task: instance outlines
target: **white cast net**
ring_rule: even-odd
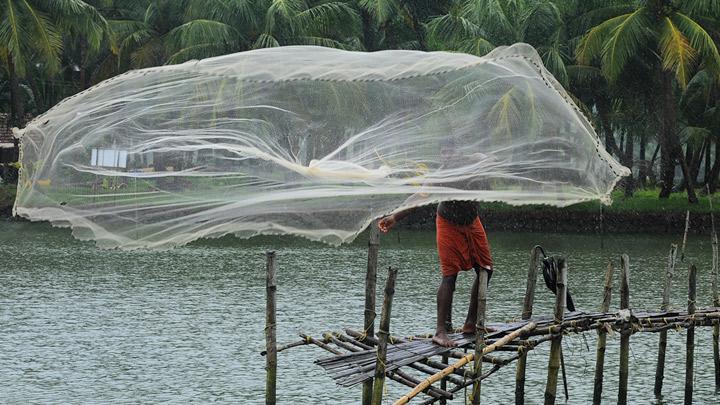
[[[99,246],[126,248],[170,248],[204,237],[216,237],[231,233],[245,238],[259,234],[293,234],[334,244],[350,241],[376,217],[410,207],[446,200],[502,201],[512,204],[545,204],[560,206],[607,197],[619,178],[630,173],[604,150],[590,124],[558,83],[543,66],[537,52],[527,44],[499,48],[483,58],[463,54],[398,50],[367,53],[303,46],[263,49],[174,65],[131,71],[108,80],[63,101],[22,130],[22,169],[15,208],[16,215],[72,227],[76,238],[96,240]]]

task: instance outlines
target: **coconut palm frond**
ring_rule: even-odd
[[[465,53],[472,54],[478,56],[482,56],[492,51],[496,47],[490,41],[480,36],[478,36],[472,39],[463,41],[458,44],[458,50]]]
[[[346,35],[353,35],[359,33],[361,28],[361,24],[360,17],[356,10],[347,3],[337,1],[318,4],[300,12],[294,17],[300,26],[311,27],[313,31],[326,33],[334,29],[342,32]]]
[[[60,67],[60,53],[62,49],[62,36],[60,32],[47,15],[27,2],[23,2],[24,6],[20,12],[25,15],[23,23],[27,24],[26,28],[27,32],[34,41],[32,45],[34,50],[41,56],[45,65],[45,69],[51,74],[58,71]]]
[[[236,38],[240,35],[235,28],[221,22],[210,20],[204,20],[196,19],[183,24],[171,30],[167,35],[168,42],[177,49],[180,49],[193,46],[196,44],[203,44],[214,43],[225,46],[234,43]]]
[[[270,33],[261,33],[251,47],[254,49],[265,48],[275,47],[279,47],[280,45],[279,41]]]
[[[603,45],[602,69],[605,75],[611,80],[616,79],[620,74],[627,63],[638,51],[648,39],[650,35],[648,28],[648,17],[646,13],[646,9],[641,7],[634,12],[625,16],[617,17],[622,18],[620,23],[610,32],[607,42]]]
[[[387,21],[400,7],[397,0],[359,0],[360,6],[369,12],[374,17],[375,21],[381,24]]]
[[[705,16],[720,17],[720,2],[716,0],[677,0],[676,3],[680,10],[683,10],[684,12],[693,16]]]
[[[611,32],[629,16],[629,14],[618,16],[605,21],[589,30],[581,39],[579,42],[575,52],[577,61],[582,64],[589,65],[593,60],[602,56],[603,46],[607,38]]]
[[[707,66],[710,71],[714,73],[716,77],[720,77],[720,55],[716,44],[706,30],[695,21],[683,14],[678,12],[671,17],[672,21],[682,32],[688,39],[690,44],[702,58],[703,63]]]
[[[674,72],[681,88],[685,88],[688,82],[690,73],[689,72],[696,60],[697,52],[690,45],[689,41],[672,21],[669,17],[664,17],[662,23],[662,27],[660,33],[660,54],[663,69]]]
[[[686,126],[681,129],[679,134],[681,142],[690,144],[697,147],[701,146],[704,141],[708,138],[712,136],[712,132],[708,129],[703,127],[690,126]]]
[[[456,42],[461,41],[465,38],[471,38],[480,35],[480,28],[476,23],[456,12],[452,12],[447,14],[429,19],[427,26],[428,34],[432,37],[447,44],[451,44]]]

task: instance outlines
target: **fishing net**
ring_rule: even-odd
[[[620,177],[630,173],[605,151],[587,119],[542,64],[537,52],[525,43],[499,48],[482,58],[464,54],[397,50],[367,53],[303,46],[263,49],[174,65],[131,71],[105,81],[63,101],[19,131],[22,142],[22,168],[14,213],[33,220],[44,220],[72,228],[76,238],[96,240],[99,246],[125,248],[170,248],[201,238],[234,234],[244,238],[259,234],[293,234],[334,244],[350,241],[376,217],[408,208],[446,200],[500,201],[512,204],[545,204],[563,206],[596,198],[609,202],[609,194]]]

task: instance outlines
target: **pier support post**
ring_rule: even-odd
[[[370,226],[368,246],[368,255],[367,268],[365,282],[365,296],[364,319],[363,333],[367,336],[374,337],[374,326],[376,315],[375,309],[376,305],[377,262],[379,246],[379,230],[377,221],[373,221]],[[362,405],[370,405],[372,399],[373,383],[373,379],[369,379],[363,383],[362,394]]]
[[[685,382],[684,403],[687,405],[692,405],[693,387],[693,376],[694,354],[694,325],[690,324],[687,329],[686,352],[686,371]],[[697,271],[695,265],[691,265],[689,272],[688,306],[688,314],[691,319],[696,311],[696,293]]]
[[[558,374],[560,368],[562,343],[562,330],[559,330],[556,336],[552,338],[547,378],[544,404],[551,405],[555,403],[557,390]],[[566,308],[567,290],[567,272],[565,260],[558,261],[558,268],[554,317],[554,323],[559,329],[564,317],[564,313]]]
[[[664,375],[664,370],[667,342],[667,331],[661,331],[659,336],[658,351],[658,357],[656,369],[654,389],[654,393],[657,398],[662,397],[662,390]],[[664,281],[663,298],[661,306],[661,311],[665,312],[669,309],[670,301],[670,292],[677,256],[678,245],[672,243],[668,257],[668,261],[666,269]]]
[[[715,229],[714,216],[712,212],[712,201],[709,193],[708,195],[711,213],[712,235],[712,301],[714,307],[720,307],[720,295],[718,291],[718,267],[719,263],[718,246],[718,241],[717,234]],[[716,392],[720,390],[720,323],[716,320],[713,325],[713,353],[715,377],[715,386]]]
[[[481,386],[482,357],[485,344],[484,338],[485,328],[485,322],[487,298],[488,274],[488,270],[481,268],[478,273],[477,317],[476,318],[476,334],[474,366],[475,379],[472,392],[472,405],[478,405],[480,402]]]
[[[596,355],[596,362],[594,382],[593,403],[595,405],[601,404],[604,368],[604,360],[606,348],[607,331],[601,328],[598,332],[598,337]],[[614,267],[611,261],[609,261],[604,280],[604,291],[603,300],[600,307],[600,312],[607,313],[610,307],[613,281]]]
[[[540,258],[540,247],[536,246],[531,249],[526,288],[521,319],[528,320],[531,318],[534,301],[534,296],[537,279],[538,270]],[[527,352],[523,351],[517,361],[516,372],[515,404],[520,405],[524,404],[524,391],[526,371]]]
[[[627,395],[629,371],[629,341],[632,331],[629,318],[624,324],[620,333],[620,361],[618,398],[617,405],[623,405],[627,404]],[[621,258],[620,297],[620,310],[629,310],[629,287],[630,274],[629,258],[627,254],[623,254]]]
[[[274,251],[268,251],[266,254],[266,294],[267,298],[266,309],[266,325],[265,329],[266,343],[266,405],[274,405],[276,402],[277,359],[276,326],[276,291],[277,287],[276,276],[276,267],[275,260],[276,256]]]
[[[377,356],[375,370],[375,374],[373,386],[372,405],[381,405],[385,380],[385,365],[387,350],[387,345],[390,334],[389,330],[393,296],[395,291],[395,282],[398,270],[391,267],[388,270],[388,277],[386,281],[384,293],[384,299],[381,314],[381,319],[379,324],[378,337]]]

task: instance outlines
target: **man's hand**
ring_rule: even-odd
[[[378,226],[380,230],[384,233],[386,233],[395,225],[396,221],[394,217],[394,215],[390,215],[383,218],[378,222]]]

